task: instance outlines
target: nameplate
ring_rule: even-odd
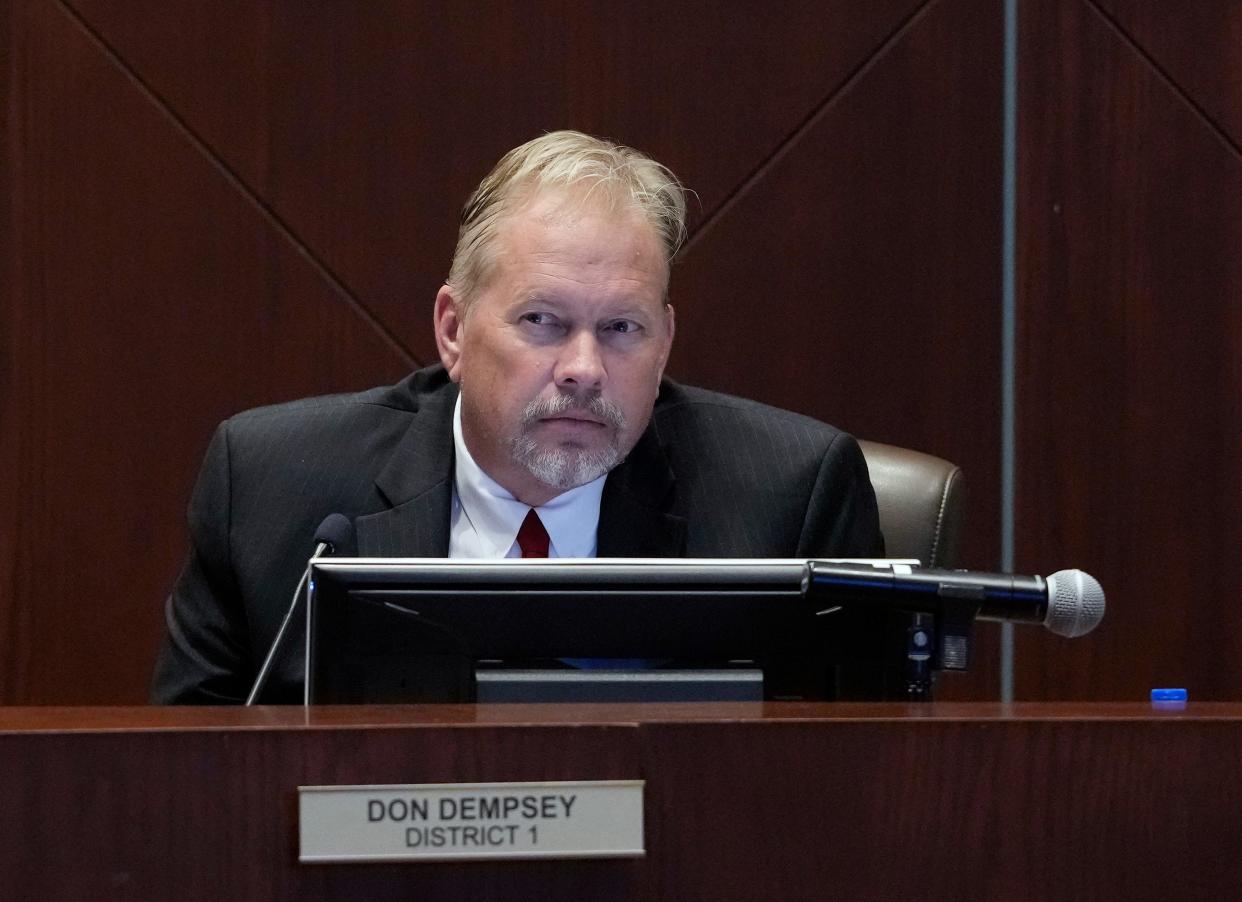
[[[643,812],[643,780],[613,781],[341,786],[299,786],[300,861],[310,863],[342,862],[419,861],[639,857],[644,855]]]

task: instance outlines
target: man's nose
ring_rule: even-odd
[[[588,330],[580,330],[570,336],[563,348],[554,376],[557,385],[564,388],[589,389],[596,390],[601,389],[606,378],[606,373],[597,336]]]

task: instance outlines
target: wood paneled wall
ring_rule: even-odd
[[[996,0],[819,0],[760,7],[748,3],[564,2],[461,4],[32,0],[0,8],[4,111],[0,346],[0,700],[9,703],[129,702],[143,700],[166,595],[184,552],[184,507],[202,451],[216,421],[247,406],[387,382],[432,359],[430,304],[447,268],[460,203],[502,151],[545,130],[571,126],[631,143],[669,164],[697,194],[690,241],[672,281],[680,321],[673,376],[807,412],[866,437],[942,454],[968,470],[970,504],[964,565],[999,565],[1003,6]],[[1018,566],[1038,573],[1068,565],[1099,570],[1115,603],[1101,638],[1075,644],[1024,637],[1019,649],[1020,695],[1123,697],[1201,666],[1197,697],[1227,695],[1242,669],[1223,662],[1232,643],[1209,627],[1228,605],[1215,541],[1239,538],[1238,371],[1238,197],[1236,12],[1159,13],[1142,4],[1063,2],[1021,4]],[[977,672],[944,684],[946,696],[995,696],[995,630],[984,627]],[[1156,629],[1164,671],[1136,674],[1129,662]]]
[[[1040,573],[1070,561],[1096,574],[1110,592],[1110,613],[1091,641],[1067,643],[1024,631],[1017,646],[1018,694],[1044,698],[1142,698],[1154,686],[1185,686],[1194,698],[1235,698],[1242,687],[1242,613],[1228,575],[1242,536],[1242,99],[1242,4],[1221,2],[1181,5],[1109,0],[1020,4],[1020,138],[1017,566]]]

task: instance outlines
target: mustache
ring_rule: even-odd
[[[570,393],[562,393],[552,398],[532,400],[524,409],[521,422],[524,429],[544,418],[560,416],[570,412],[580,412],[602,421],[615,429],[622,429],[625,425],[626,419],[624,413],[620,407],[596,394],[581,396]]]

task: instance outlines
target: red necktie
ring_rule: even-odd
[[[535,510],[531,508],[521,526],[516,537],[523,558],[547,558],[549,554],[550,537]]]

